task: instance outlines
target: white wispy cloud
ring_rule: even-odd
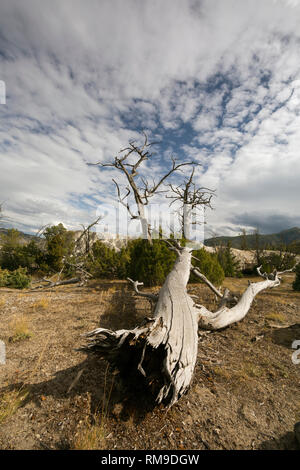
[[[214,231],[237,230],[244,225],[270,230],[272,215],[277,214],[276,224],[300,219],[298,210],[300,169],[298,153],[300,135],[299,124],[300,35],[299,31],[300,7],[296,0],[203,0],[152,0],[54,1],[50,2],[2,0],[0,8],[0,79],[6,82],[6,105],[0,104],[0,201],[5,201],[5,210],[14,225],[30,231],[46,223],[62,222],[73,228],[93,218],[100,206],[116,196],[111,178],[116,174],[111,170],[100,171],[86,162],[108,161],[132,139],[139,138],[140,130],[145,129],[153,139],[163,141],[153,164],[147,164],[143,171],[157,177],[167,164],[167,156],[173,154],[183,161],[190,157],[203,165],[197,171],[199,183],[217,190],[215,209],[207,218]]]

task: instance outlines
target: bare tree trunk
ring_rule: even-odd
[[[135,366],[144,377],[149,378],[148,382],[159,384],[157,398],[158,403],[166,399],[170,407],[186,391],[190,384],[197,356],[198,333],[197,318],[192,298],[187,294],[186,287],[189,278],[191,266],[191,251],[187,248],[183,248],[159,293],[153,319],[148,320],[147,324],[132,330],[119,330],[115,332],[101,328],[96,329],[86,335],[90,340],[87,350],[96,352],[120,368],[121,364],[119,358],[124,364],[124,355],[132,356],[132,350],[136,347],[141,353],[139,361]],[[160,362],[154,366],[149,356],[155,355],[155,351],[159,351]]]
[[[258,268],[258,273],[265,278],[262,282],[250,283],[248,287],[236,305],[230,309],[226,305],[230,295],[228,289],[222,294],[198,271],[202,280],[221,298],[221,305],[216,312],[211,312],[203,306],[195,304],[193,298],[187,294],[187,286],[191,269],[197,275],[196,269],[191,265],[192,254],[190,248],[183,248],[177,244],[173,248],[178,255],[173,268],[167,277],[159,293],[154,313],[154,318],[148,319],[143,325],[132,330],[119,330],[115,331],[99,328],[87,334],[88,344],[82,349],[94,352],[111,362],[115,366],[127,377],[133,369],[146,379],[148,385],[154,384],[153,388],[158,403],[163,402],[171,406],[186,392],[191,383],[197,356],[198,334],[198,326],[203,329],[216,330],[227,326],[244,318],[249,310],[255,296],[264,289],[278,286],[280,282],[279,273],[274,272],[268,279],[266,274],[261,274]],[[138,285],[142,284],[131,280],[137,293],[146,296],[155,302],[156,298],[153,294],[138,293]]]
[[[147,219],[145,215],[145,210],[144,206],[141,202],[137,201],[138,212],[139,216],[138,217],[140,221],[142,230],[143,238],[149,241],[147,242],[151,245],[153,244],[152,239],[152,237],[150,227]]]

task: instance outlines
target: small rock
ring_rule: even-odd
[[[296,439],[299,444],[300,444],[300,422],[297,422],[294,426],[294,430]]]
[[[264,334],[260,335],[258,335],[252,338],[251,341],[252,342],[256,342],[262,339],[263,337],[264,339]]]

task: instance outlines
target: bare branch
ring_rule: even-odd
[[[180,171],[185,165],[198,165],[198,162],[190,162],[178,163],[174,157],[171,157],[172,165],[170,169],[156,182],[152,177],[152,184],[144,177],[138,174],[138,170],[143,162],[149,160],[152,156],[148,149],[158,142],[148,142],[147,134],[143,131],[144,141],[140,147],[134,141],[130,141],[128,146],[120,150],[119,155],[115,157],[113,162],[107,163],[98,162],[92,165],[98,165],[102,167],[113,167],[119,170],[125,175],[128,182],[127,195],[121,196],[120,186],[113,180],[116,186],[119,200],[127,209],[132,219],[139,219],[142,227],[143,235],[152,245],[151,229],[145,215],[145,207],[149,202],[149,198],[160,192],[167,192],[164,190],[158,190],[168,177],[176,171]],[[132,191],[137,208],[137,215],[133,214],[129,206],[130,205],[124,201]],[[131,155],[135,155],[136,159],[135,162],[127,161]],[[136,177],[138,177],[141,185],[137,183]]]
[[[32,288],[31,290],[41,289],[48,288],[52,288],[58,286],[64,285],[81,283],[82,286],[82,279],[79,277],[75,277],[77,278],[66,279],[68,280],[56,281],[56,282],[48,280],[49,279],[44,278],[40,281],[42,282],[46,282],[49,284],[45,286],[43,285],[42,285]]]
[[[138,286],[142,286],[144,285],[143,282],[134,281],[128,277],[127,280],[132,284],[135,291],[137,295],[151,299],[151,300],[156,302],[158,300],[158,296],[154,294],[149,293],[145,293],[141,292],[138,290]]]
[[[214,194],[214,190],[209,189],[205,187],[199,187],[197,188],[193,180],[195,170],[195,166],[194,166],[189,177],[181,185],[175,186],[171,184],[169,186],[173,194],[165,196],[169,199],[172,199],[170,206],[177,202],[181,202],[181,207],[176,212],[179,217],[183,235],[184,238],[189,238],[189,229],[190,225],[200,223],[196,221],[191,222],[191,215],[195,213],[200,206],[211,207],[211,200]]]
[[[223,299],[223,294],[207,279],[205,275],[201,273],[198,269],[192,266],[191,269],[191,271],[205,283],[216,295],[222,299]]]
[[[137,219],[140,217],[137,215],[133,214],[130,208],[129,204],[124,202],[124,199],[126,199],[130,193],[130,190],[127,186],[127,194],[125,194],[122,198],[121,196],[120,189],[118,184],[113,178],[112,180],[116,186],[118,195],[119,202],[126,208],[132,219]]]

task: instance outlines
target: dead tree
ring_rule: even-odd
[[[169,406],[175,403],[189,388],[192,378],[197,357],[198,337],[198,328],[209,330],[217,330],[228,326],[243,319],[249,310],[253,300],[258,293],[265,289],[276,287],[280,284],[280,275],[284,273],[274,272],[270,275],[264,274],[258,268],[258,274],[264,278],[262,282],[251,283],[233,308],[226,306],[231,294],[226,289],[223,294],[217,289],[196,269],[192,265],[192,249],[175,244],[172,248],[178,254],[173,268],[167,277],[157,297],[152,294],[145,294],[138,291],[138,282],[134,283],[135,291],[137,295],[147,296],[156,302],[153,318],[147,319],[144,324],[131,330],[120,330],[114,331],[102,328],[98,328],[86,334],[88,340],[87,344],[83,349],[97,354],[106,359],[124,375],[128,375],[133,369],[143,376],[155,395],[158,403],[163,402]],[[216,312],[211,312],[203,306],[195,303],[193,299],[187,292],[187,285],[191,271],[200,274],[201,279],[220,297],[220,305]]]
[[[148,149],[156,143],[149,143],[147,136],[144,132],[144,142],[142,146],[138,146],[135,141],[130,141],[129,146],[119,151],[119,156],[116,156],[113,162],[109,163],[98,162],[90,165],[98,165],[102,167],[113,167],[120,171],[126,178],[128,183],[125,194],[122,195],[119,184],[113,178],[113,181],[116,186],[119,201],[127,210],[132,220],[139,220],[141,224],[143,238],[148,240],[151,245],[152,243],[151,227],[145,212],[145,208],[149,203],[149,199],[160,192],[165,192],[158,190],[161,186],[170,175],[187,165],[196,165],[196,162],[177,163],[175,158],[171,157],[172,166],[157,182],[153,178],[151,184],[148,179],[139,174],[142,164],[153,157],[153,153],[149,153]],[[136,212],[133,211],[128,202],[128,198],[132,193],[136,206]],[[132,164],[130,161],[130,157],[135,159]]]
[[[182,247],[174,240],[168,243],[171,250],[175,251],[177,256],[174,266],[157,295],[140,292],[138,288],[142,283],[130,279],[136,294],[148,298],[155,305],[153,317],[145,319],[144,323],[131,330],[124,329],[115,331],[104,328],[98,328],[86,334],[87,344],[80,349],[94,353],[107,360],[125,377],[134,377],[145,382],[151,389],[158,403],[162,402],[169,406],[173,405],[188,389],[191,383],[196,362],[198,345],[198,328],[206,330],[219,330],[243,319],[249,310],[255,296],[262,290],[279,286],[281,273],[275,272],[270,275],[258,273],[265,279],[261,282],[251,283],[238,301],[227,288],[223,293],[210,283],[202,273],[192,265],[192,249],[187,247]],[[120,152],[124,156],[116,157],[113,163],[98,165],[114,167],[121,171],[126,177],[128,182],[127,193],[122,198],[119,185],[115,182],[120,200],[127,208],[132,218],[139,219],[142,225],[144,237],[151,243],[151,228],[145,215],[144,207],[168,176],[183,166],[191,163],[176,164],[174,159],[171,169],[158,181],[150,186],[147,180],[141,178],[142,188],[136,181],[137,171],[142,162],[151,158],[147,150],[150,145],[145,135],[144,145],[140,148],[133,142]],[[204,306],[195,302],[186,290],[191,271],[198,275],[220,299],[219,306],[215,312],[211,312]],[[211,195],[206,193],[206,188],[197,189],[193,182],[194,170],[183,187],[174,188],[175,197],[182,202],[191,204],[194,208],[201,204],[209,204]],[[137,206],[137,213],[133,213],[124,201],[132,190]],[[126,159],[133,154],[137,156],[136,163],[131,163]]]
[[[170,206],[175,203],[180,203],[181,207],[176,211],[179,217],[183,239],[190,240],[190,229],[192,224],[197,224],[197,220],[192,220],[192,216],[196,214],[197,210],[201,207],[207,207],[211,208],[211,200],[214,194],[214,191],[205,187],[197,187],[194,181],[194,177],[195,167],[193,167],[191,174],[181,185],[175,186],[171,184],[169,186],[173,194],[165,196],[168,198],[172,199]]]
[[[102,217],[100,216],[86,227],[82,224],[83,231],[75,241],[72,255],[69,259],[64,257],[62,261],[62,267],[59,273],[57,273],[57,278],[55,281],[45,278],[33,282],[40,284],[37,286],[32,288],[32,290],[47,288],[51,288],[64,285],[77,284],[81,286],[85,285],[92,276],[86,269],[86,263],[88,255],[91,254],[91,241],[90,232],[92,227],[98,224]],[[75,272],[76,276],[68,279],[60,279],[63,273],[66,268],[71,268],[73,272]],[[43,230],[48,226],[45,226],[38,232],[37,237],[41,236]]]

